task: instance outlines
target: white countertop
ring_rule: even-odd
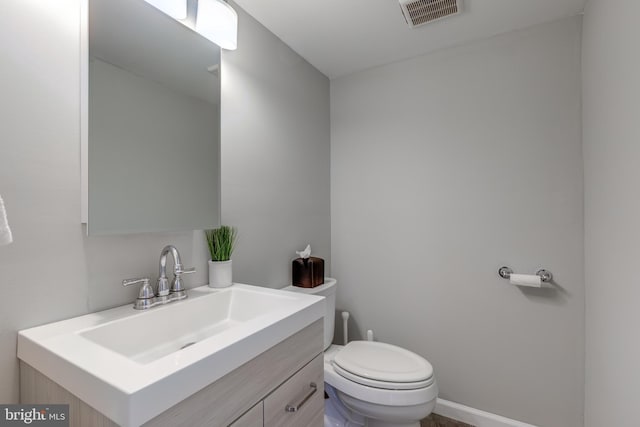
[[[215,289],[204,286],[189,290],[187,299],[140,312],[127,305],[21,331],[18,335],[18,358],[44,374],[117,423],[126,427],[140,425],[156,416],[314,322],[325,314],[324,298],[315,296],[234,283],[231,288]],[[248,316],[243,313],[228,328],[213,332],[186,348],[160,352],[153,357],[143,357],[127,353],[133,344],[145,345],[131,339],[138,334],[153,334],[145,338],[162,341],[164,334],[179,334],[180,320],[193,323],[193,328],[197,330],[198,322],[206,321],[208,309],[213,317],[224,298],[231,304],[244,304],[250,306],[241,308],[247,313],[258,312],[256,316]],[[167,336],[168,343],[177,342],[172,336]],[[101,332],[118,335],[100,337]],[[101,338],[107,343],[101,346]]]

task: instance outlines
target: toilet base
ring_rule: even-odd
[[[342,404],[338,397],[334,388],[325,382],[325,391],[329,397],[325,401],[324,427],[365,427],[365,419],[360,415],[352,412]]]
[[[376,420],[367,420],[365,427],[420,427],[420,422],[412,422],[407,424],[389,423],[384,421]]]
[[[420,405],[397,407],[370,404],[369,402],[364,402],[345,394],[325,383],[325,389],[330,398],[325,400],[325,427],[420,427],[420,420],[427,417],[435,407],[436,400]]]
[[[368,420],[364,427],[420,427],[420,423],[418,422],[412,422],[408,424],[389,423],[384,421],[374,420]]]

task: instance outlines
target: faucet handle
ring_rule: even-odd
[[[142,284],[142,287],[140,288],[138,296],[134,304],[134,309],[143,309],[150,308],[155,301],[153,288],[150,284],[150,279],[146,277],[142,278],[138,278],[128,279],[123,280],[122,284],[126,287],[138,284]]]
[[[197,272],[195,268],[183,269],[181,265],[174,270],[174,278],[172,282],[170,291],[172,299],[177,300],[182,299],[187,297],[186,291],[183,285],[183,280],[181,276],[184,274],[189,274]]]
[[[181,267],[177,269],[174,272],[175,275],[188,274],[194,273],[196,272],[196,268],[194,267],[188,269],[184,269]]]
[[[127,287],[132,285],[139,284],[149,283],[150,278],[146,277],[140,277],[142,278],[138,278],[124,279],[122,283],[124,287]]]

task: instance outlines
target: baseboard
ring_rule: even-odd
[[[536,426],[518,421],[476,409],[453,402],[438,398],[436,406],[433,412],[439,415],[479,427],[536,427]]]

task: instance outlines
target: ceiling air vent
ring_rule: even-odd
[[[400,5],[407,24],[412,28],[453,15],[459,14],[462,10],[462,4],[463,0],[400,0]]]

